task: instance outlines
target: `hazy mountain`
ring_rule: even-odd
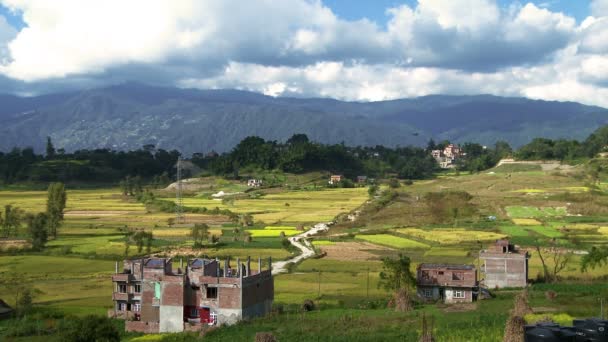
[[[344,142],[349,145],[423,145],[432,137],[436,140],[469,141],[491,144],[499,139],[508,140],[514,147],[523,144],[535,137],[563,138],[583,138],[600,126],[608,123],[608,110],[574,103],[536,101],[520,98],[505,98],[485,95],[473,96],[429,96],[411,99],[365,103],[327,99],[274,98],[255,93],[232,90],[198,90],[157,87],[129,83],[121,85],[79,92],[30,97],[0,95],[0,150],[7,150],[15,146],[32,146],[41,152],[47,136],[52,136],[56,146],[69,150],[104,147],[116,149],[133,149],[149,143],[167,149],[177,148],[185,153],[228,150],[246,136],[257,135],[264,138],[283,141],[295,133],[306,133],[313,140],[328,143]]]

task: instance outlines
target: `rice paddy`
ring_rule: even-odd
[[[566,216],[567,212],[565,207],[542,207],[520,206],[507,206],[505,209],[507,213],[512,219],[534,218],[549,217],[562,216]]]
[[[405,249],[409,248],[416,249],[426,249],[431,247],[428,245],[414,240],[403,238],[388,234],[378,234],[376,235],[357,235],[358,239],[381,245],[387,246],[400,249]]]
[[[493,232],[469,230],[454,228],[444,228],[429,230],[425,230],[417,228],[402,228],[400,229],[396,229],[395,232],[406,235],[438,243],[444,245],[450,245],[465,242],[487,241],[491,241],[503,238],[507,235]]]

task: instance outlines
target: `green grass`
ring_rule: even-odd
[[[400,249],[411,248],[417,249],[424,248],[422,249],[430,248],[430,246],[426,244],[416,241],[409,239],[403,238],[388,234],[379,234],[377,235],[357,235],[357,239],[358,239],[373,243]]]
[[[510,237],[524,237],[529,236],[529,235],[527,227],[521,226],[500,226],[500,231],[506,234]]]
[[[435,247],[434,247],[426,252],[425,252],[424,256],[427,257],[436,256],[459,257],[465,257],[470,253],[466,250],[457,248]]]
[[[527,226],[526,229],[530,230],[545,236],[547,237],[554,238],[562,237],[563,235],[561,232],[554,228],[550,226]]]
[[[520,206],[506,206],[505,209],[510,218],[541,218],[545,217],[566,216],[567,212],[565,207],[542,207]]]

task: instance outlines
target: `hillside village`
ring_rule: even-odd
[[[515,151],[498,146],[487,148],[477,144],[447,145],[442,149],[365,149],[314,145],[301,136],[278,148],[280,155],[267,154],[269,160],[285,160],[304,148],[336,157],[324,160],[324,170],[297,173],[260,168],[257,159],[241,158],[266,150],[274,144],[252,138],[229,154],[206,156],[177,164],[191,171],[175,170],[172,176],[155,162],[167,155],[150,147],[135,154],[137,163],[156,165],[159,177],[124,177],[117,185],[88,189],[72,188],[56,181],[46,190],[0,190],[2,225],[0,280],[0,337],[32,337],[17,321],[31,328],[36,322],[27,318],[53,312],[52,323],[66,328],[44,330],[42,336],[65,336],[85,329],[85,322],[93,320],[122,340],[137,342],[140,337],[162,340],[172,335],[205,340],[254,340],[257,336],[296,341],[302,328],[330,338],[365,336],[364,330],[412,341],[427,333],[438,340],[465,340],[498,341],[512,333],[518,336],[595,334],[607,323],[601,318],[598,299],[608,293],[604,279],[608,274],[603,266],[607,219],[605,213],[606,171],[603,145],[595,148],[597,157],[572,166],[563,160],[520,159],[522,154],[540,150],[536,141]],[[58,205],[63,216],[56,231],[48,230],[51,204]],[[481,172],[462,172],[469,164],[485,165],[479,161],[495,163]],[[41,163],[61,162],[63,157],[41,157]],[[377,315],[384,317],[372,326],[362,324]],[[425,332],[419,328],[427,318],[434,326]],[[417,165],[434,170],[432,174],[418,173]],[[481,320],[485,329],[467,329]],[[385,165],[385,174],[369,165]],[[83,322],[75,331],[67,322]],[[436,157],[450,166],[443,171]],[[333,329],[337,325],[349,327],[347,332]],[[238,168],[224,161],[240,160]],[[299,317],[298,328],[294,328],[293,316]],[[412,155],[420,163],[406,163]],[[191,178],[181,179],[178,175],[188,173]],[[45,262],[43,271],[34,265]],[[292,159],[285,167],[299,163]]]

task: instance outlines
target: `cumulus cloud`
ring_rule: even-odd
[[[5,40],[5,60],[0,59],[0,80],[11,80],[21,89],[28,88],[37,91],[47,86],[64,88],[101,85],[133,80],[156,84],[204,88],[232,88],[254,90],[272,96],[319,96],[371,101],[440,93],[455,94],[490,94],[577,101],[608,106],[605,87],[608,83],[608,14],[605,0],[591,1],[592,16],[580,23],[570,16],[550,10],[550,6],[513,2],[510,6],[500,7],[495,0],[419,0],[413,5],[402,5],[386,9],[387,21],[385,25],[367,19],[347,20],[341,18],[319,0],[184,0],[176,1],[154,0],[56,0],[52,1],[22,0],[0,0],[1,3],[22,16],[25,27],[16,33],[0,16],[0,55]]]

